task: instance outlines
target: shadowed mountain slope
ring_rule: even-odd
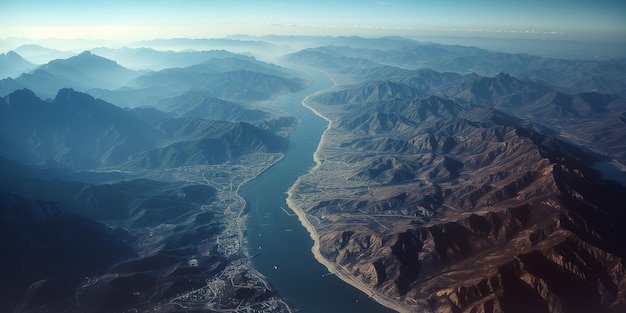
[[[155,106],[167,112],[176,112],[178,115],[183,116],[210,119],[226,121],[244,121],[248,122],[257,121],[269,118],[269,113],[256,109],[250,109],[241,104],[228,101],[217,98],[209,97],[203,95],[199,93],[188,93],[176,97],[160,100]]]
[[[212,275],[227,263],[216,254],[205,257],[196,256],[201,242],[212,242],[223,227],[221,213],[203,208],[215,201],[216,191],[213,187],[182,182],[163,182],[141,179],[99,185],[79,182],[57,171],[24,165],[0,158],[0,211],[2,228],[0,239],[4,246],[1,263],[4,278],[0,285],[3,310],[44,312],[61,311],[103,312],[122,310],[129,307],[145,304],[149,299],[166,299],[180,293],[204,286],[205,281],[201,273]],[[199,261],[192,267],[187,261],[195,257]],[[174,230],[172,224],[176,221],[182,221]],[[155,230],[159,235],[153,237]]]
[[[53,202],[26,199],[11,193],[0,192],[0,239],[3,249],[1,264],[2,278],[0,285],[0,305],[3,311],[19,311],[24,312],[43,307],[49,310],[61,310],[71,303],[73,292],[77,284],[87,276],[101,274],[111,264],[124,258],[132,257],[136,254],[128,245],[125,232],[120,229],[112,229],[98,222],[76,215],[62,213]]]
[[[62,88],[52,102],[42,101],[29,90],[17,91],[2,99],[0,109],[2,123],[0,137],[4,157],[32,164],[40,164],[51,161],[76,169],[90,169],[125,164],[135,169],[143,167],[174,167],[185,165],[215,164],[225,162],[228,158],[256,152],[271,153],[283,151],[286,145],[286,140],[267,130],[245,123],[220,122],[194,118],[171,119],[159,121],[145,121],[141,116],[85,94]],[[159,156],[171,155],[164,159]]]

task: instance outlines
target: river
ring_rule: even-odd
[[[329,272],[314,257],[312,252],[313,240],[285,202],[286,192],[294,183],[298,177],[307,173],[314,165],[313,154],[327,125],[326,121],[316,115],[301,104],[302,100],[308,95],[333,86],[332,82],[324,73],[309,73],[314,82],[311,86],[299,92],[282,97],[272,102],[271,107],[282,110],[300,119],[303,123],[291,134],[289,147],[284,158],[261,175],[248,183],[240,190],[240,194],[246,199],[249,210],[247,222],[248,247],[250,255],[262,254],[252,259],[254,267],[267,278],[275,289],[299,311],[328,313],[337,312],[395,312],[372,300],[365,294],[333,275],[321,276]]]

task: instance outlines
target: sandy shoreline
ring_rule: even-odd
[[[399,302],[380,294],[365,284],[357,280],[342,267],[329,261],[323,257],[320,251],[320,242],[318,232],[309,221],[304,211],[295,204],[292,198],[295,189],[301,182],[303,176],[300,176],[287,192],[287,204],[293,211],[297,215],[300,222],[305,228],[310,235],[314,242],[312,249],[315,259],[327,268],[329,272],[333,273],[343,281],[358,289],[372,298],[379,303],[391,309],[401,312],[408,312],[407,308],[402,306]],[[308,104],[311,95],[307,97],[302,101],[302,105],[309,109],[315,114],[328,122],[328,126],[323,133],[316,149],[313,155],[313,159],[316,164],[306,176],[316,171],[322,164],[319,155],[322,148],[326,140],[327,133],[332,128],[332,121]]]

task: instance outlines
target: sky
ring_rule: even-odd
[[[364,1],[318,0],[312,1],[290,0],[219,0],[181,0],[177,1],[145,0],[72,1],[67,0],[0,0],[0,38],[19,37],[38,39],[47,38],[66,38],[103,39],[121,41],[161,38],[216,38],[234,34],[261,35],[271,34],[308,35],[348,35],[371,36],[397,35],[410,37],[427,35],[555,37],[571,40],[601,40],[626,41],[626,1],[622,0],[445,0],[398,0]]]

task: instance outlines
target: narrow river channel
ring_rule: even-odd
[[[284,158],[257,178],[249,182],[240,190],[240,194],[246,199],[249,210],[247,222],[248,247],[250,255],[262,253],[252,260],[255,268],[269,279],[274,288],[299,311],[327,313],[338,312],[394,312],[376,302],[362,292],[332,275],[322,276],[328,272],[325,267],[316,261],[311,250],[313,241],[298,219],[289,209],[285,202],[286,192],[294,183],[298,177],[307,173],[314,165],[313,154],[328,123],[303,106],[301,102],[308,95],[333,86],[332,82],[324,73],[310,72],[309,74],[314,81],[313,85],[297,93],[277,99],[272,106],[300,119],[302,123],[290,137],[290,144]]]

